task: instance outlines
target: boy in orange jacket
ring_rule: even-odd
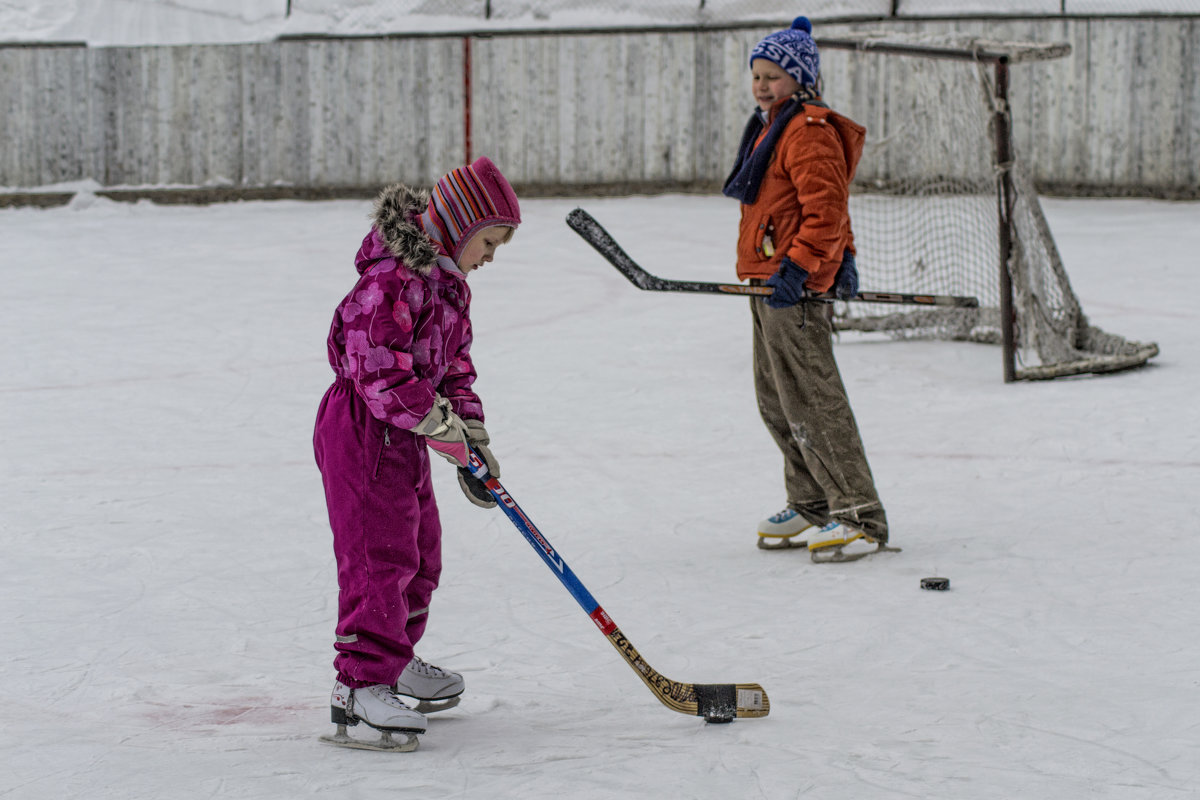
[[[827,306],[805,298],[832,290],[841,300],[855,296],[858,288],[848,204],[850,182],[864,147],[865,129],[822,103],[818,90],[819,58],[808,18],[798,17],[789,29],[770,34],[757,44],[749,57],[753,93],[758,106],[747,125],[724,194],[742,202],[737,253],[737,277],[774,288],[771,296],[751,298],[755,387],[761,416],[783,455],[787,507],[759,525],[759,546],[768,549],[806,546],[815,562],[849,561],[888,547],[888,525],[833,353],[831,320]]]

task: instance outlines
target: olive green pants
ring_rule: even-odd
[[[758,297],[750,299],[753,328],[753,370],[760,415],[784,456],[784,477],[788,505],[817,526],[832,520],[849,523],[880,543],[888,540],[887,518],[876,490],[857,426],[834,356],[829,306],[806,301],[789,308],[773,309]]]

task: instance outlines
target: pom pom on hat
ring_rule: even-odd
[[[819,56],[817,47],[811,36],[812,24],[806,16],[798,16],[794,20],[790,28],[770,34],[762,39],[751,52],[749,59],[751,65],[755,59],[765,59],[778,65],[802,85],[816,85],[819,74]]]
[[[431,191],[428,208],[422,216],[423,226],[442,244],[450,258],[456,262],[473,235],[483,228],[500,225],[515,228],[520,224],[519,204],[511,186],[495,164],[486,157],[480,157],[470,165],[457,168],[441,178]]]

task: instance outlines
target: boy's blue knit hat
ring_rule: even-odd
[[[765,59],[778,65],[802,85],[816,85],[819,73],[819,56],[817,47],[811,35],[812,25],[807,17],[801,16],[795,18],[790,28],[770,34],[761,40],[750,53],[749,61],[751,65],[755,59]]]

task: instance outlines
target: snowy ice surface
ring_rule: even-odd
[[[420,655],[464,674],[469,688],[460,707],[433,718],[417,753],[394,755],[331,748],[316,741],[328,724],[336,582],[322,493],[309,442],[316,406],[331,377],[323,344],[333,308],[355,278],[351,259],[367,226],[368,202],[252,202],[194,208],[118,204],[83,194],[68,208],[0,210],[0,469],[0,618],[4,651],[0,663],[0,798],[145,798],[797,798],[1146,799],[1194,797],[1200,782],[1200,535],[1199,204],[1130,200],[1052,200],[1045,203],[1079,296],[1098,326],[1163,348],[1149,368],[1108,376],[1003,385],[997,347],[842,336],[836,350],[900,552],[846,565],[813,565],[804,553],[756,550],[755,522],[782,505],[781,459],[757,417],[750,379],[748,299],[638,292],[562,223],[574,204],[586,206],[646,268],[667,276],[729,280],[737,206],[717,197],[525,200],[523,227],[495,262],[472,276],[479,384],[505,485],[654,668],[678,681],[762,683],[773,701],[770,717],[718,726],[661,707],[501,513],[467,504],[444,463],[434,475],[445,528],[446,568]],[[949,576],[949,593],[920,591],[920,577]]]
[[[848,16],[887,17],[894,4],[888,0],[810,0],[800,8],[789,0],[706,0],[702,13],[700,0],[491,0],[492,18],[484,18],[485,3],[451,0],[293,0],[279,0],[0,0],[0,41],[82,41],[94,45],[162,45],[264,41],[286,34],[368,35],[399,32],[444,32],[522,28],[562,28],[691,24],[701,21],[774,20],[785,22],[800,12],[817,19]],[[1058,14],[1064,7],[1062,0],[907,0],[899,5],[902,16],[993,14]],[[1200,0],[1067,0],[1068,13],[1200,13]]]

